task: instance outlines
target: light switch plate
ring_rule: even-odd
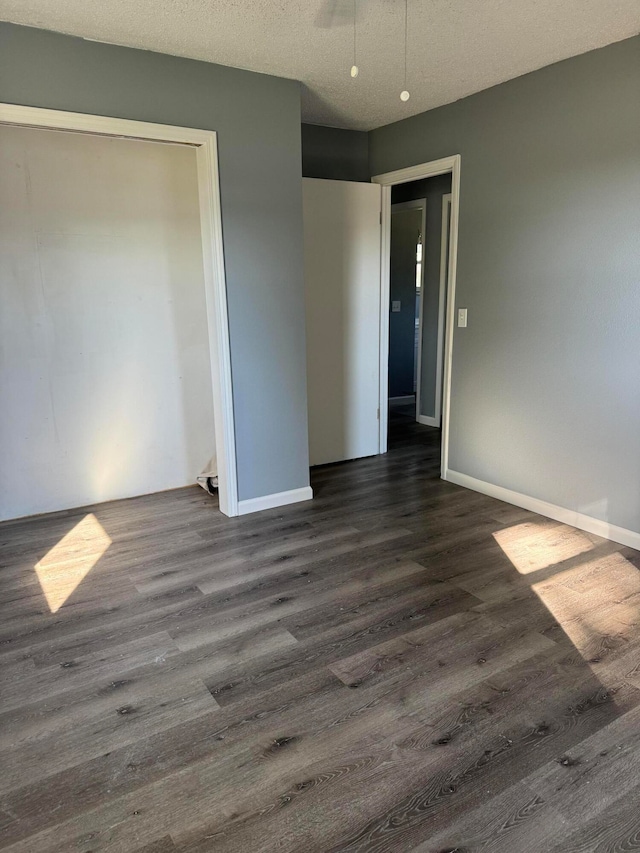
[[[393,300],[391,304],[391,310],[393,313],[397,313],[401,311],[401,301],[399,300]]]
[[[467,308],[459,308],[457,315],[457,326],[460,328],[467,328]]]

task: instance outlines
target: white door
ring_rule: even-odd
[[[315,465],[379,454],[380,324],[380,233],[381,187],[375,184],[313,179],[303,179],[308,404],[310,464]]]

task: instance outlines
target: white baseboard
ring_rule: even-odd
[[[409,395],[405,396],[389,397],[388,399],[390,404],[404,404],[415,403],[416,399],[415,395]]]
[[[539,514],[618,543],[640,550],[640,533],[635,532],[573,510],[565,508],[495,485],[477,479],[468,475],[448,469],[443,475],[443,479],[453,483]]]
[[[423,415],[418,415],[417,420],[420,424],[433,427],[440,427],[440,421],[434,417],[427,416]]]
[[[272,508],[278,507],[313,499],[313,492],[311,486],[301,488],[267,495],[256,498],[245,500],[241,500],[238,505],[239,515],[244,515]]]

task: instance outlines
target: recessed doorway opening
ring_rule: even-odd
[[[391,432],[408,428],[407,418],[413,423],[412,431],[420,427],[441,433],[441,476],[446,480],[448,464],[449,406],[454,316],[460,172],[460,156],[455,156],[373,177],[372,181],[382,186],[380,374],[380,451],[386,452]]]
[[[238,515],[236,465],[228,327],[215,132],[10,105],[0,105],[0,131],[6,136],[1,178],[16,201],[12,220],[0,219],[5,237],[0,280],[6,325],[3,411],[9,414],[2,471],[10,487],[3,489],[2,518],[12,518],[88,505],[193,484],[214,453],[222,513]]]

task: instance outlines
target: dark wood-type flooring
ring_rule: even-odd
[[[281,851],[492,851],[563,853],[640,850],[640,573],[639,553],[439,480],[439,433],[395,416],[389,455],[314,470],[315,501],[234,520],[218,514],[214,501],[197,487],[2,524],[0,648],[0,849],[14,853],[175,853]]]

